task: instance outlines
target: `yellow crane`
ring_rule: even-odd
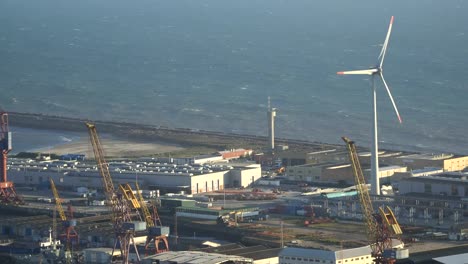
[[[133,245],[139,263],[140,257],[135,243],[134,242],[134,237],[135,231],[141,231],[141,226],[132,221],[131,216],[130,209],[126,200],[122,196],[126,193],[124,190],[124,194],[118,194],[115,190],[111,175],[109,170],[109,166],[105,158],[104,152],[94,123],[85,123],[88,129],[89,135],[98,169],[102,179],[104,190],[108,204],[111,208],[112,212],[112,218],[115,235],[114,247],[112,252],[112,256],[118,244],[119,245],[122,259],[124,264],[129,263],[130,246]]]
[[[78,244],[79,235],[75,229],[77,223],[76,219],[73,219],[73,212],[71,207],[69,205],[68,209],[70,217],[68,219],[63,208],[61,198],[60,198],[55,184],[52,178],[49,178],[51,188],[53,193],[56,206],[58,212],[63,224],[64,232],[60,236],[60,240],[65,241],[66,247],[66,251],[69,252],[65,255],[68,263],[71,261],[71,254],[68,254],[71,250],[71,246],[73,243]]]
[[[375,213],[360,163],[358,155],[354,141],[353,141],[346,137],[342,137],[347,146],[348,151],[353,171],[356,186],[361,205],[362,211],[366,225],[366,231],[368,240],[372,251],[371,253],[374,258],[375,263],[380,264],[385,264],[394,263],[396,260],[392,250],[392,238],[395,237],[399,239],[402,234],[402,231],[395,216],[389,206],[379,208],[378,213]]]

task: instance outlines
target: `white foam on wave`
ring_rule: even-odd
[[[59,136],[60,140],[64,142],[70,142],[73,140],[64,136]]]
[[[182,111],[191,112],[202,112],[202,110],[197,108],[183,108]]]

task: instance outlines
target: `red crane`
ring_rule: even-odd
[[[11,137],[11,133],[8,126],[8,114],[5,112],[0,112],[0,150],[1,154],[0,169],[1,176],[0,189],[0,203],[6,203],[10,204],[12,203],[16,204],[23,203],[22,198],[18,196],[16,192],[14,187],[14,183],[7,180],[7,159],[8,153],[12,150]]]

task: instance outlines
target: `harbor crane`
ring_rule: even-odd
[[[11,132],[9,131],[8,118],[8,114],[0,109],[0,172],[1,176],[0,187],[0,203],[11,204],[22,204],[23,202],[22,198],[16,193],[13,181],[8,181],[7,176],[7,158],[8,154],[12,149],[12,141]]]
[[[70,205],[68,207],[69,216],[68,219],[63,208],[61,198],[60,198],[55,184],[52,178],[49,178],[51,188],[54,196],[56,207],[63,224],[64,232],[60,236],[61,240],[65,241],[66,247],[66,252],[70,253],[73,243],[77,244],[79,236],[75,228],[77,221],[73,217],[73,211]],[[70,254],[66,255],[68,262],[72,256]]]
[[[153,205],[153,214],[151,214],[144,200],[137,182],[135,182],[137,192],[146,223],[148,232],[146,241],[145,245],[146,255],[150,255],[151,253],[156,254],[164,252],[169,251],[169,244],[167,238],[169,234],[169,228],[162,225],[156,206]]]
[[[115,190],[107,161],[105,160],[104,153],[96,128],[95,124],[91,123],[86,123],[95,158],[99,172],[102,178],[104,190],[106,196],[107,204],[111,207],[113,227],[115,234],[114,245],[112,253],[112,257],[118,245],[119,245],[121,255],[123,263],[125,264],[129,263],[129,258],[130,250],[132,245],[137,257],[137,261],[140,262],[140,257],[134,239],[135,231],[141,231],[141,226],[136,222],[132,222],[130,208],[124,197]]]
[[[396,262],[396,252],[392,246],[392,238],[396,238],[401,241],[400,236],[402,235],[402,231],[395,216],[390,207],[380,207],[377,214],[374,210],[372,203],[360,163],[358,155],[354,141],[353,141],[346,137],[342,137],[347,146],[348,151],[353,171],[355,183],[361,205],[363,216],[365,221],[367,238],[371,248],[371,254],[376,264],[391,264]]]

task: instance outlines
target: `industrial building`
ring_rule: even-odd
[[[339,183],[354,184],[354,178],[352,168],[350,164],[342,164],[322,163],[320,164],[310,164],[288,167],[286,169],[286,175],[289,180],[296,181],[302,181],[314,183]],[[406,172],[408,168],[399,166],[379,166],[379,178],[381,178],[383,182],[390,182],[390,177],[397,173]],[[367,181],[370,181],[370,170],[368,169],[364,171]]]
[[[468,167],[468,156],[458,156],[451,154],[410,154],[408,155],[403,155],[383,157],[380,158],[380,161],[387,164],[392,164],[396,165],[405,166],[410,170],[419,169],[430,167],[441,168],[445,171],[462,171]]]
[[[323,149],[318,149],[317,151],[309,152],[289,150],[281,151],[275,154],[277,158],[281,160],[283,165],[288,166],[294,166],[308,164],[314,164],[331,163],[335,164],[349,161],[348,154],[345,149],[338,148],[325,147],[324,145]]]
[[[279,252],[283,249],[279,248],[269,248],[263,245],[249,246],[244,246],[240,244],[234,243],[223,245],[222,246],[200,249],[200,251],[211,253],[216,253],[228,255],[232,255],[244,257],[253,259],[253,264],[279,264],[278,256]]]
[[[279,257],[279,264],[308,264],[313,263],[342,264],[346,263],[361,264],[372,264],[373,260],[371,256],[371,248],[368,246],[363,247],[333,251],[324,250],[316,249],[294,248],[293,247],[285,248],[280,252]]]
[[[237,256],[220,254],[216,253],[210,253],[195,251],[179,251],[177,252],[164,252],[159,254],[146,257],[141,260],[140,264],[151,264],[155,263],[164,264],[181,264],[185,263],[200,264],[218,264],[227,263],[252,264],[254,259]]]
[[[463,198],[468,196],[468,173],[454,172],[446,172],[443,173],[427,176],[412,177],[404,179],[399,182],[399,190],[400,194],[408,194],[413,193],[433,195],[440,196],[451,196],[456,197]]]
[[[157,160],[149,161],[145,160],[132,161],[128,160],[112,161],[108,163],[114,182],[118,184],[133,182],[137,179],[140,185],[150,189],[158,189],[168,191],[184,191],[191,194],[222,190],[226,187],[248,187],[261,177],[261,165],[249,163],[230,163],[199,165],[201,164],[181,165],[166,163],[161,163]],[[38,161],[22,159],[10,159],[9,166],[9,173],[12,180],[17,184],[27,186],[49,186],[49,177],[53,179],[58,187],[62,188],[75,189],[79,187],[86,187],[90,189],[102,189],[102,180],[95,164],[77,161]]]

